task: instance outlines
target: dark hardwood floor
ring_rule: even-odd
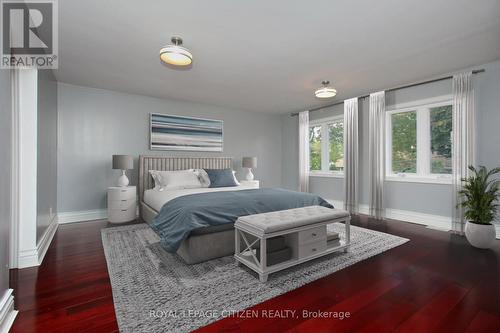
[[[410,242],[253,307],[256,310],[295,310],[300,314],[304,310],[343,311],[352,313],[349,319],[313,319],[301,317],[284,319],[258,318],[226,318],[200,329],[200,332],[421,332],[500,332],[500,240],[493,250],[478,250],[468,245],[465,238],[407,223],[392,221],[377,222],[362,216],[353,218],[353,224],[409,238]],[[60,226],[41,267],[11,271],[11,283],[15,291],[16,308],[20,311],[11,332],[118,332],[113,305],[111,287],[99,231],[109,223],[101,221],[72,224]]]

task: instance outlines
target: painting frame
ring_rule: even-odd
[[[223,120],[168,114],[149,112],[149,149],[153,151],[169,151],[214,152],[223,152],[224,146],[224,122]],[[169,123],[173,128],[176,126],[182,126],[186,132],[190,133],[193,135],[183,134],[176,134],[178,141],[172,139],[163,143],[158,142],[158,138],[155,139],[155,134],[159,134],[160,127],[154,126],[153,121],[155,117],[175,119],[178,123],[170,122],[164,122],[167,127]],[[205,141],[199,140],[199,145],[180,144],[183,141],[192,141],[195,136],[199,137],[203,134],[207,135],[206,130],[215,132],[207,134],[214,138]],[[208,124],[219,125],[214,127]],[[195,131],[197,126],[200,131]],[[202,123],[207,124],[204,128]],[[174,130],[179,132],[179,129]]]

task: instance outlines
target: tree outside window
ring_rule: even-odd
[[[334,171],[343,171],[344,167],[344,156],[343,137],[344,131],[343,126],[343,122],[340,121],[328,124],[329,138],[329,170]]]
[[[395,113],[391,115],[392,127],[392,171],[395,173],[416,173],[417,165],[417,126],[416,111],[411,111],[409,112]]]
[[[436,174],[452,174],[451,145],[452,117],[452,105],[447,105],[438,107],[430,108],[431,139],[431,173]]]
[[[310,129],[309,134],[310,156],[310,171],[317,171],[321,170],[321,126],[311,126]]]

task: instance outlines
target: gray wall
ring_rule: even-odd
[[[479,146],[478,153],[478,163],[491,168],[500,166],[500,75],[500,61],[481,66],[486,69],[486,72],[479,75],[475,78],[476,93],[479,111],[478,116],[478,142]]]
[[[474,76],[478,117],[478,162],[489,167],[500,166],[500,133],[497,128],[500,123],[500,61],[488,64],[476,66],[474,68],[485,68],[487,72]],[[451,186],[444,184],[428,184],[386,181],[385,199],[387,208],[399,209],[444,216],[451,216]],[[298,173],[297,132],[298,124],[297,117],[282,115],[283,149],[283,165],[288,167],[283,171],[283,186],[292,189],[297,189],[298,183]],[[392,105],[451,94],[451,80],[390,92],[386,96],[386,104],[389,109]],[[360,204],[368,204],[369,199],[368,176],[368,98],[360,101],[359,107],[360,121],[359,125],[360,133]],[[343,179],[322,177],[310,177],[310,190],[328,199],[343,200]],[[343,106],[339,105],[322,111],[311,113],[311,119],[323,118],[343,113]]]
[[[8,269],[9,257],[9,241],[10,219],[10,199],[11,195],[10,191],[11,177],[11,147],[12,143],[11,136],[11,94],[10,75],[9,70],[2,69],[0,72],[0,164],[1,168],[0,175],[0,299],[3,297],[4,293],[9,287],[9,273]]]
[[[258,167],[255,171],[255,177],[262,181],[263,186],[281,186],[281,158],[281,116],[264,114],[171,100],[166,100],[105,90],[58,83],[59,137],[58,143],[58,211],[62,212],[101,209],[106,207],[105,196],[107,186],[113,186],[119,176],[119,170],[111,170],[111,154],[130,154],[136,156],[135,170],[128,172],[132,185],[137,185],[137,155],[142,154],[150,154],[184,156],[233,156],[240,177],[241,156],[258,156]],[[224,153],[149,151],[149,116],[150,112],[220,119],[224,121]]]
[[[58,123],[57,104],[57,84],[51,70],[38,70],[38,77],[37,114],[38,129],[37,142],[38,149],[37,158],[37,243],[43,234],[47,229],[55,213],[57,212],[57,127]]]

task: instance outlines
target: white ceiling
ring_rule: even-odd
[[[223,0],[198,1],[192,0],[173,1],[161,0],[140,1],[134,0],[59,0],[59,31],[60,37],[59,68],[56,72],[57,79],[64,82],[164,98],[169,98],[255,111],[281,113],[301,110],[331,102],[317,100],[313,93],[323,79],[329,79],[339,93],[335,101],[374,91],[420,80],[444,73],[500,59],[500,0],[438,0],[428,1],[406,0],[367,0],[323,1],[259,0],[245,1]],[[187,70],[170,69],[160,63],[158,53],[161,47],[169,42],[172,35],[180,35],[194,56],[193,67]]]

